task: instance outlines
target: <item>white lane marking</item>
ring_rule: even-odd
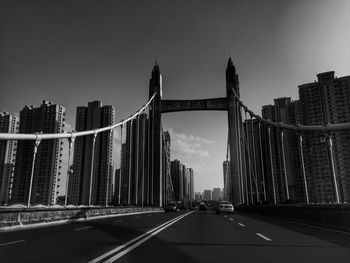
[[[159,226],[154,228],[139,236],[133,239],[122,245],[117,247],[106,253],[88,262],[89,263],[96,263],[111,255],[112,254],[117,252],[131,244],[139,240],[153,232],[161,228],[171,222],[179,218],[182,218],[183,215],[181,215],[168,221],[164,223]],[[188,213],[189,214],[184,214],[186,215],[190,214]]]
[[[227,215],[224,215],[225,218],[227,218]]]
[[[86,226],[88,227],[83,227],[75,229],[74,230],[74,231],[78,231],[86,229],[89,229],[93,227],[91,226]]]
[[[245,225],[241,223],[238,223],[238,225],[242,226],[240,227],[245,227]]]
[[[267,241],[271,241],[273,240],[259,233],[257,233],[255,234],[262,238],[266,240]]]
[[[234,219],[233,218],[229,218],[230,221],[234,221]]]
[[[14,241],[0,244],[0,246],[4,246],[18,243],[24,242],[27,240],[16,240],[18,241]]]
[[[123,220],[122,220],[117,220],[113,222],[118,223],[123,222]]]
[[[162,231],[183,218],[193,212],[189,212],[191,213],[184,214],[184,215],[177,218],[170,223],[160,228],[144,238],[140,240],[131,246],[124,250],[107,260],[102,263],[112,263],[126,254],[130,252],[137,247]]]

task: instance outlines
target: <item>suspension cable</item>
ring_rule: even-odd
[[[302,125],[298,124],[296,125],[286,124],[282,122],[274,122],[270,120],[263,118],[257,114],[256,114],[245,105],[240,99],[236,92],[232,89],[233,93],[235,97],[239,103],[249,114],[262,122],[275,127],[283,129],[298,131],[310,131],[327,133],[328,132],[334,131],[349,130],[350,128],[350,123],[344,123],[330,124],[330,123],[322,125]]]
[[[41,134],[31,134],[9,133],[0,133],[0,140],[39,140],[54,139],[58,139],[71,138],[72,136],[77,137],[96,134],[113,129],[114,129],[124,124],[133,119],[137,116],[142,113],[142,111],[148,107],[150,103],[154,100],[156,93],[153,94],[153,95],[146,104],[142,107],[135,113],[128,118],[117,123],[112,125],[101,128],[89,130],[88,131],[72,132],[59,133]]]

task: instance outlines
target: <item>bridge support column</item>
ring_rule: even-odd
[[[240,173],[239,164],[239,151],[237,151],[239,146],[238,135],[238,130],[236,126],[238,123],[237,116],[240,115],[236,113],[237,108],[237,101],[235,97],[234,92],[239,95],[238,76],[236,72],[235,68],[230,57],[227,65],[226,74],[226,80],[227,102],[228,120],[228,124],[230,151],[230,172],[231,180],[230,191],[230,200],[234,205],[238,205],[240,201],[240,188],[239,171]]]
[[[151,154],[150,158],[149,167],[151,182],[151,205],[156,206],[162,207],[162,192],[163,194],[162,187],[162,135],[161,112],[161,106],[162,84],[162,77],[160,73],[158,64],[156,63],[152,72],[152,77],[150,80],[149,96],[150,98],[155,94],[154,100],[153,100],[149,116],[150,134],[150,154]]]

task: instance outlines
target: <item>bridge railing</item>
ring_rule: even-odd
[[[39,146],[42,140],[50,140],[59,139],[57,140],[67,139],[69,144],[68,145],[68,158],[67,169],[66,192],[64,206],[67,206],[68,198],[69,177],[69,173],[71,160],[71,154],[73,147],[75,139],[79,137],[93,135],[92,148],[91,169],[90,182],[89,197],[88,206],[91,206],[92,185],[94,165],[94,160],[95,144],[97,135],[106,131],[110,131],[110,137],[113,138],[113,131],[119,127],[121,129],[120,140],[123,145],[123,129],[129,122],[131,127],[133,126],[132,122],[148,109],[148,112],[156,95],[155,92],[152,97],[138,110],[128,118],[122,120],[115,124],[100,128],[84,131],[73,131],[61,133],[42,134],[42,133],[29,134],[15,133],[0,133],[0,140],[15,140],[19,141],[24,140],[30,140],[34,141],[34,146],[32,162],[28,197],[26,206],[29,208],[31,204],[33,181],[36,158]],[[105,197],[106,202],[105,205],[108,206],[108,179],[107,177],[107,182]],[[121,196],[120,195],[120,188],[118,197],[120,205]],[[56,198],[57,182],[56,184],[54,195]],[[121,179],[122,174],[119,175],[119,180]],[[54,197],[55,201],[51,205],[55,204],[56,199]],[[110,172],[108,171],[108,177]],[[120,153],[122,159],[122,152],[121,154]],[[121,182],[119,181],[119,186]]]
[[[312,154],[310,146],[310,138],[319,140],[318,144],[324,144],[326,152],[328,156],[329,168],[329,175],[331,179],[332,187],[334,194],[334,200],[328,200],[327,203],[333,203],[350,202],[341,195],[339,184],[345,179],[337,175],[337,168],[335,162],[335,158],[339,158],[339,142],[335,140],[345,136],[350,130],[350,123],[329,123],[322,125],[310,125],[292,124],[280,122],[275,122],[269,119],[266,119],[255,113],[247,106],[246,106],[233,89],[234,97],[234,102],[237,108],[237,124],[238,130],[237,134],[239,143],[237,151],[240,151],[239,157],[237,161],[239,168],[239,196],[241,204],[248,204],[261,203],[271,201],[275,204],[280,203],[279,196],[284,195],[282,202],[286,203],[295,202],[290,191],[291,180],[297,176],[299,181],[298,183],[303,189],[304,202],[307,204],[313,204],[317,202],[310,194],[315,191],[310,178],[306,167],[310,164],[305,162],[305,153],[310,158]],[[295,154],[295,151],[298,152],[298,160],[297,164],[301,167],[288,167],[291,158],[291,154]],[[298,175],[292,174],[287,174],[292,170],[297,171]],[[230,160],[229,154],[226,160]],[[345,151],[350,151],[350,149],[345,149]],[[279,169],[277,166],[277,161],[279,164]]]

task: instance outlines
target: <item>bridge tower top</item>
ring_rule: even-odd
[[[239,97],[239,87],[238,74],[236,74],[236,69],[232,61],[231,57],[230,57],[227,64],[226,73],[226,86],[227,96],[231,93],[233,88],[234,90],[237,94]]]
[[[152,97],[155,92],[156,94],[156,96],[160,96],[161,99],[162,95],[162,76],[160,72],[158,61],[156,59],[152,72],[150,81],[149,92],[149,98],[151,98]]]

